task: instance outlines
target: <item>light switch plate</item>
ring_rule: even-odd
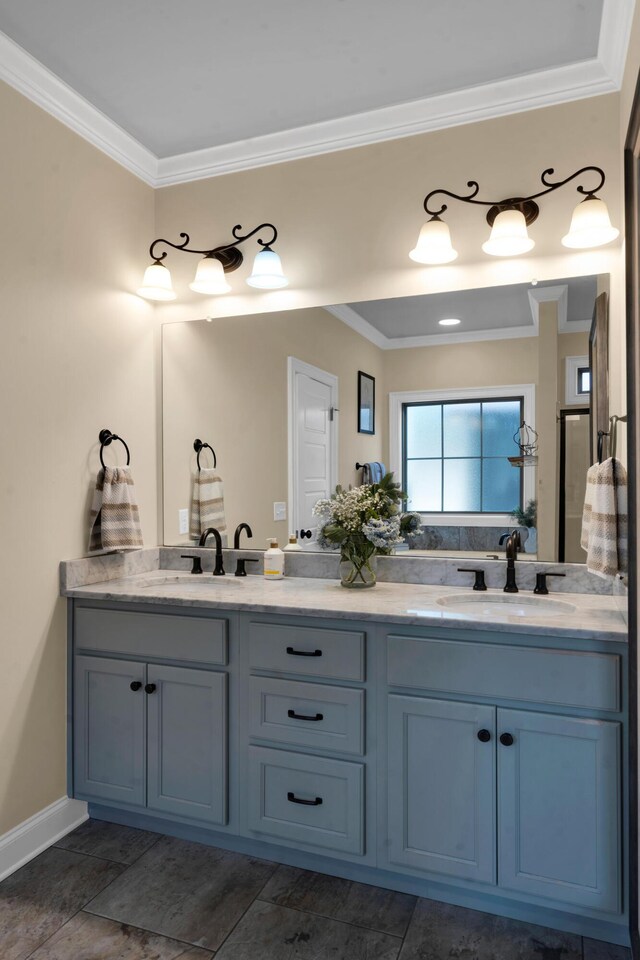
[[[287,519],[287,507],[286,502],[274,502],[273,507],[273,517],[274,521],[283,521]]]
[[[189,521],[188,508],[183,508],[178,510],[179,534],[187,534],[189,531]]]

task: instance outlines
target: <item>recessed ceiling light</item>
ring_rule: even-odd
[[[460,324],[462,320],[455,318],[446,318],[438,321],[439,325],[446,326],[455,326]]]

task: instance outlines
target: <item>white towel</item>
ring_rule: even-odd
[[[90,515],[89,552],[139,549],[143,546],[138,507],[132,475],[129,466],[112,467],[108,466],[98,472]]]
[[[213,468],[202,468],[194,475],[190,516],[190,538],[199,539],[203,531],[209,527],[215,527],[222,536],[223,545],[226,545],[226,523],[224,503],[223,484],[221,479]]]
[[[624,466],[617,459],[609,458],[601,464],[594,464],[588,471],[582,524],[581,545],[587,554],[587,570],[604,578],[612,578],[627,571],[628,549],[627,478]]]

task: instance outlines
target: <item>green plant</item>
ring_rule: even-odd
[[[510,515],[519,525],[528,528],[536,527],[537,523],[537,500],[531,499],[524,510],[520,507],[515,508]]]

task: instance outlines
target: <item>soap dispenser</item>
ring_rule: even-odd
[[[303,547],[299,544],[296,534],[289,535],[289,540],[288,544],[284,548],[284,552],[301,552]]]
[[[282,579],[284,575],[284,552],[279,548],[277,539],[269,538],[267,541],[268,548],[264,554],[264,577],[273,580]]]

